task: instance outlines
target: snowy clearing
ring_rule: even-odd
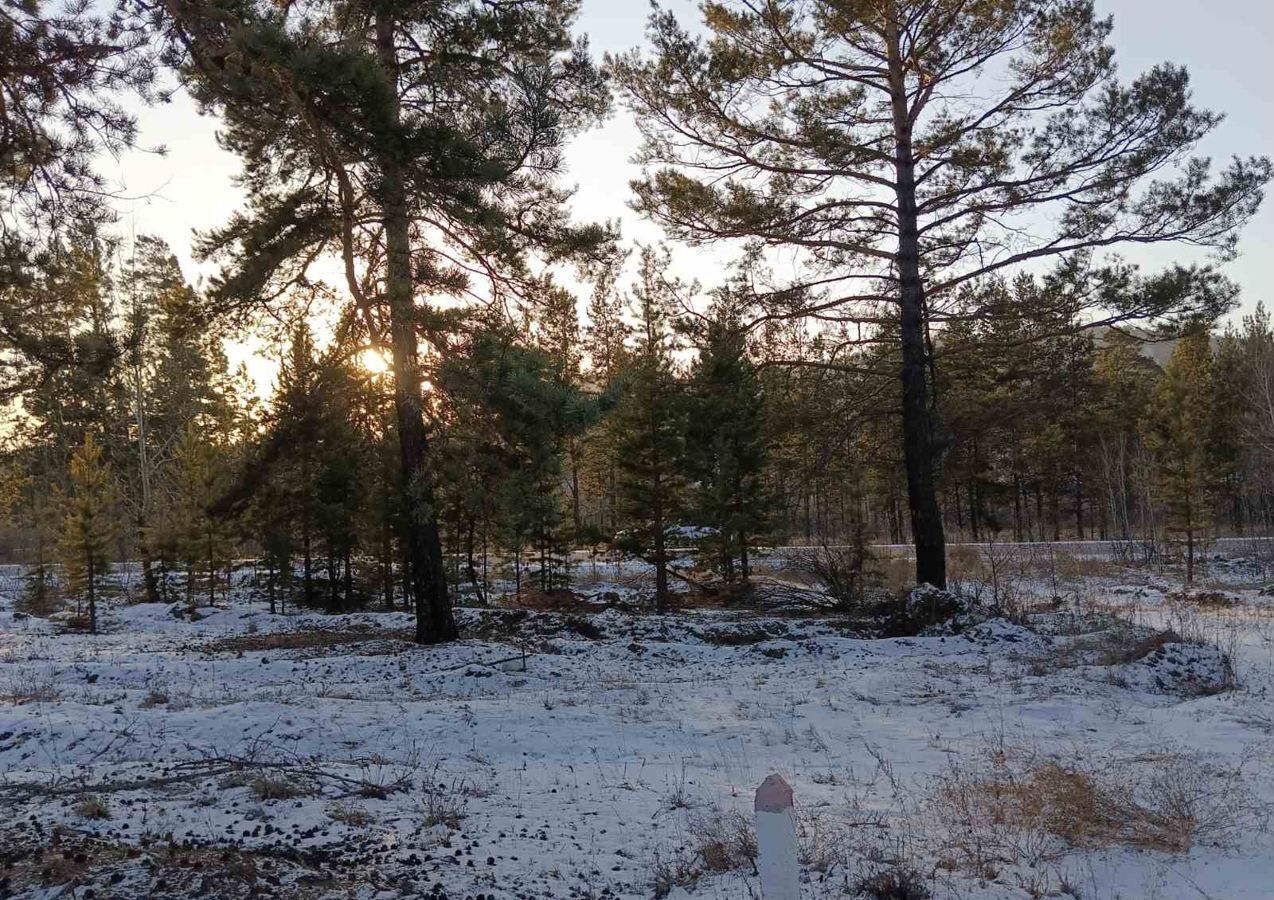
[[[1032,610],[1025,625],[971,616],[926,636],[873,640],[837,618],[694,608],[663,618],[610,608],[598,612],[462,609],[463,643],[429,650],[408,643],[412,620],[404,613],[274,616],[246,600],[187,621],[165,605],[116,605],[106,611],[104,635],[60,634],[54,624],[0,606],[0,897],[147,897],[192,896],[535,898],[755,897],[751,794],[767,773],[780,772],[796,789],[805,897],[905,897],[905,882],[938,898],[1269,898],[1274,866],[1268,811],[1274,801],[1274,599],[1237,582],[1211,594],[1184,595],[1170,577],[1127,570],[1074,579],[1054,601],[1042,578],[1018,586]],[[623,596],[625,586],[596,584],[581,594]]]

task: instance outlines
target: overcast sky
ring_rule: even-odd
[[[1227,113],[1227,118],[1201,149],[1221,163],[1232,155],[1274,154],[1274,0],[1097,0],[1099,10],[1115,16],[1114,40],[1121,74],[1126,80],[1161,60],[1189,66],[1197,104]],[[217,226],[237,207],[240,197],[232,182],[239,165],[215,145],[216,120],[199,116],[185,97],[178,97],[172,104],[140,113],[142,144],[167,146],[167,156],[136,152],[105,168],[135,199],[122,202],[123,227],[164,237],[175,249],[190,275],[198,274],[189,257],[191,230]],[[637,172],[629,160],[638,142],[637,130],[621,108],[606,125],[576,139],[570,149],[568,180],[579,186],[574,206],[582,220],[622,218],[626,239],[657,240],[659,232],[627,210],[628,182]],[[588,35],[595,54],[623,51],[641,42],[649,7],[641,0],[584,0],[578,30]],[[1245,310],[1270,297],[1268,287],[1274,277],[1274,201],[1271,197],[1245,232],[1240,255],[1228,272],[1242,287]],[[697,273],[691,254],[683,252],[678,257],[685,273],[712,284],[717,275],[700,261]],[[1128,258],[1151,265],[1171,260],[1180,250],[1149,253],[1126,252]],[[665,0],[687,20],[696,15],[696,4],[682,0]]]

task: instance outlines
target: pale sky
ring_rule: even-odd
[[[1114,41],[1122,78],[1128,79],[1161,60],[1186,65],[1191,72],[1196,104],[1228,114],[1226,120],[1200,149],[1221,164],[1232,155],[1274,154],[1274,0],[1097,0],[1099,11],[1115,15]],[[215,144],[216,121],[197,114],[189,100],[180,96],[167,106],[140,111],[141,144],[167,146],[167,156],[135,152],[102,169],[136,199],[121,203],[123,228],[158,235],[171,243],[190,276],[199,274],[190,257],[191,232],[221,224],[241,201],[232,179],[239,168],[236,159]],[[605,125],[575,139],[569,150],[567,181],[579,186],[573,205],[581,220],[621,219],[626,240],[652,241],[661,237],[657,229],[627,209],[628,183],[638,172],[630,160],[639,140],[635,126],[621,107]],[[584,0],[577,30],[589,36],[594,54],[623,51],[642,42],[649,6],[641,0]],[[1274,197],[1270,197],[1243,235],[1240,256],[1227,271],[1243,288],[1243,310],[1271,297],[1269,286],[1274,279]],[[713,285],[718,279],[718,267],[685,249],[676,256],[681,274]],[[1178,258],[1185,251],[1157,248],[1152,252],[1129,250],[1124,255],[1149,267]],[[697,20],[696,4],[687,0],[664,0],[685,21]]]

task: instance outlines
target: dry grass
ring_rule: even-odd
[[[145,709],[168,705],[170,701],[170,699],[167,693],[155,688],[151,688],[139,703],[139,707]]]
[[[1187,852],[1198,842],[1226,843],[1266,816],[1245,789],[1240,771],[1210,768],[1188,757],[1169,754],[1131,759],[1064,761],[1017,750],[994,750],[973,768],[954,767],[939,779],[929,807],[959,865],[982,877],[992,877],[1000,865],[1026,864],[1032,866],[1057,859],[1074,849],[1125,847],[1176,854]]]
[[[112,816],[106,803],[100,797],[91,794],[85,796],[75,805],[75,813],[82,818],[93,820],[106,820]]]
[[[19,666],[11,676],[0,694],[0,702],[15,705],[22,705],[28,703],[52,703],[61,699],[61,692],[50,671],[30,667],[25,669]]]
[[[1106,632],[1098,648],[1099,652],[1098,665],[1111,666],[1131,663],[1142,659],[1168,644],[1183,642],[1182,636],[1172,629],[1142,629],[1128,624]]]
[[[388,640],[409,641],[412,636],[405,631],[383,631],[365,627],[352,627],[347,629],[318,629],[260,634],[230,635],[210,644],[208,649],[214,652],[248,652],[317,649],[324,649],[344,645]]]
[[[696,811],[690,815],[688,823],[690,832],[694,837],[694,853],[706,872],[717,873],[740,870],[754,871],[757,854],[757,845],[754,827],[750,819],[738,811],[713,809]]]
[[[1208,610],[1216,610],[1229,609],[1239,605],[1239,601],[1227,594],[1219,590],[1181,590],[1168,596],[1169,601]]]
[[[598,605],[589,602],[574,591],[567,589],[543,591],[537,589],[525,588],[519,593],[502,599],[501,605],[522,609],[544,612],[583,613],[598,611]]]
[[[57,826],[48,838],[32,834],[0,835],[5,863],[0,868],[0,895],[84,897],[217,897],[226,900],[247,900],[267,896],[287,900],[299,900],[321,895],[352,896],[357,888],[352,880],[313,868],[302,862],[233,847],[188,847],[166,842],[149,849],[105,840]]]
[[[928,900],[933,895],[921,875],[914,869],[904,866],[874,873],[858,879],[853,886],[851,895],[869,900]]]
[[[247,786],[256,798],[263,801],[292,799],[312,793],[310,789],[295,780],[286,777],[267,775],[262,774],[252,778],[247,782]]]
[[[467,801],[463,783],[458,782],[450,785],[426,785],[420,804],[420,812],[425,828],[440,825],[452,830],[457,830],[467,813]]]
[[[371,824],[374,820],[370,814],[357,807],[342,803],[337,803],[328,808],[326,812],[330,819],[350,827],[361,828]]]

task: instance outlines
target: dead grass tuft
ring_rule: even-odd
[[[1208,590],[1190,591],[1182,590],[1168,596],[1168,600],[1206,609],[1228,609],[1238,605],[1238,601],[1227,594],[1217,590]]]
[[[442,826],[454,831],[459,828],[460,824],[467,814],[467,797],[462,781],[451,785],[426,785],[420,804],[420,811],[425,827]]]
[[[875,900],[928,900],[933,895],[921,875],[915,870],[909,867],[901,867],[878,872],[861,878],[852,886],[853,896]]]
[[[0,702],[16,705],[22,705],[28,703],[52,703],[61,699],[61,692],[51,671],[33,668],[25,669],[19,667],[9,679],[5,689],[0,692]]]
[[[690,858],[680,852],[667,857],[656,850],[649,866],[652,875],[651,884],[655,900],[661,900],[671,894],[674,889],[679,888],[692,889],[703,875],[703,870],[697,859]]]
[[[1100,645],[1099,665],[1108,666],[1127,664],[1143,659],[1155,651],[1169,644],[1182,643],[1183,639],[1174,629],[1146,629],[1133,626],[1122,626],[1107,632],[1106,639]]]
[[[757,854],[756,836],[753,824],[746,816],[736,810],[726,811],[715,808],[691,813],[688,823],[690,832],[694,837],[694,849],[696,856],[707,872],[716,873],[740,870],[754,871]]]
[[[597,612],[597,606],[587,601],[580,595],[569,589],[557,589],[545,591],[534,589],[524,589],[518,594],[508,597],[505,604],[516,608],[545,612],[584,613]]]
[[[354,806],[342,803],[337,803],[328,808],[326,812],[330,819],[350,827],[357,828],[365,827],[374,821],[372,816],[364,810]]]
[[[1072,849],[1126,847],[1174,854],[1188,852],[1198,841],[1225,842],[1233,839],[1261,815],[1237,771],[1212,769],[1184,756],[1165,754],[1149,758],[1065,761],[1012,750],[996,750],[974,768],[955,767],[940,779],[931,801],[932,809],[961,865],[981,877],[992,877],[999,864],[1035,864],[1059,858]]]
[[[142,699],[139,704],[140,708],[147,709],[167,705],[170,699],[166,693],[157,689],[151,689]]]
[[[272,800],[285,800],[307,795],[311,792],[307,787],[294,780],[285,777],[266,775],[258,775],[248,781],[247,785],[256,798],[263,801]]]
[[[85,796],[75,805],[75,813],[82,818],[93,820],[105,820],[111,817],[110,811],[104,800],[97,796],[91,794]]]

